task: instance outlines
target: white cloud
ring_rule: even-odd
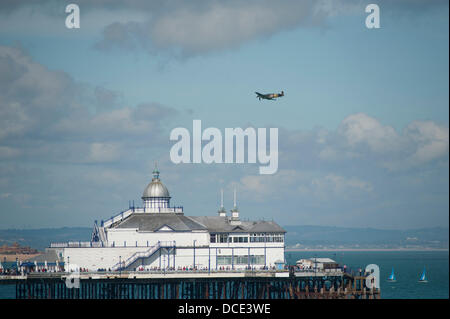
[[[415,121],[406,126],[400,134],[391,126],[383,124],[378,120],[364,113],[351,114],[343,120],[336,131],[313,130],[308,132],[292,131],[283,131],[284,138],[281,142],[280,152],[283,156],[280,163],[280,168],[284,165],[295,166],[294,161],[313,167],[328,166],[332,164],[339,165],[355,165],[364,164],[367,168],[374,167],[380,167],[392,170],[407,170],[436,161],[448,162],[449,148],[449,128],[431,121]]]
[[[247,197],[257,201],[265,202],[282,199],[301,197],[314,197],[320,200],[330,200],[338,197],[342,200],[343,198],[350,199],[355,195],[363,193],[370,193],[374,190],[371,183],[360,179],[356,177],[347,177],[333,173],[325,174],[321,172],[317,173],[305,172],[301,170],[280,170],[277,174],[269,176],[263,175],[247,175],[243,177],[237,182],[233,182],[228,185],[230,190],[235,187]]]
[[[269,37],[278,33],[300,27],[326,27],[328,18],[333,16],[364,15],[365,3],[358,0],[281,0],[276,2],[269,0],[230,0],[226,1],[216,0],[157,0],[151,1],[145,0],[103,1],[77,0],[81,13],[81,28],[75,33],[71,32],[70,37],[102,36],[96,47],[100,49],[109,49],[115,47],[126,49],[142,48],[153,54],[167,53],[180,56],[193,56],[221,50],[236,48],[248,42]],[[0,33],[60,37],[67,36],[69,31],[64,26],[65,8],[67,4],[51,0],[39,1],[0,1]],[[397,16],[410,12],[421,13],[432,7],[449,5],[447,1],[398,0],[394,1],[379,0],[378,4],[383,7],[384,13],[394,11]]]
[[[309,26],[322,25],[324,20],[330,13],[332,7],[323,5],[321,1],[293,1],[289,0],[273,2],[274,1],[192,1],[188,2],[182,1],[167,2],[143,9],[147,16],[146,22],[131,20],[125,23],[115,22],[104,28],[102,40],[97,44],[97,48],[106,49],[117,47],[128,49],[142,47],[150,52],[156,52],[165,51],[186,56],[200,54],[208,52],[238,47],[246,42],[256,39],[270,36],[281,31],[301,26]],[[134,5],[143,7],[142,3],[134,3]]]
[[[33,61],[26,53],[19,49],[0,45],[0,139],[10,136],[22,136],[41,127],[46,127],[56,119],[62,113],[78,108],[77,104],[72,101],[72,97],[78,89],[69,76],[62,72],[50,71],[43,66]]]
[[[228,186],[231,190],[234,186],[243,191],[246,195],[256,199],[257,200],[262,200],[270,198],[277,198],[282,197],[288,193],[301,177],[301,173],[295,170],[279,170],[279,172],[273,176],[263,175],[249,175],[242,177],[238,183],[232,183]]]
[[[401,142],[401,138],[397,133],[394,128],[386,125],[382,125],[377,119],[371,117],[364,113],[358,113],[349,116],[342,121],[337,132],[345,137],[349,146],[354,147],[364,144],[368,146],[373,151],[379,153],[384,153],[393,151],[398,147]]]
[[[449,128],[447,127],[441,126],[431,121],[415,121],[408,125],[405,130],[405,135],[416,145],[415,150],[409,158],[410,163],[416,165],[428,162],[441,157],[448,155],[449,149]]]
[[[177,114],[177,110],[155,103],[143,103],[135,107],[125,107],[118,105],[120,93],[98,87],[94,88],[77,83],[66,73],[50,70],[35,62],[22,50],[0,45],[0,158],[11,158],[20,156],[48,161],[88,163],[86,162],[108,162],[120,159],[120,153],[126,153],[126,148],[141,146],[154,147],[167,140],[161,136],[164,129],[163,123],[169,117]]]

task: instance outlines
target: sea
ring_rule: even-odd
[[[333,259],[342,265],[346,265],[347,269],[357,271],[364,268],[370,264],[377,264],[380,270],[380,286],[382,299],[449,299],[449,251],[287,251],[285,254],[287,264],[295,264],[296,261],[303,258],[311,258],[315,257],[320,258],[327,257]],[[15,285],[0,285],[0,299],[15,299]],[[424,268],[426,269],[427,282],[423,283],[418,281]],[[387,279],[391,273],[393,267],[396,278],[396,282],[388,282]]]
[[[449,299],[449,252],[448,251],[311,251],[303,252],[293,251],[285,253],[286,262],[294,265],[296,261],[303,258],[319,258],[328,257],[356,272],[360,269],[364,270],[367,265],[374,264],[378,266],[380,270],[380,287],[382,299]],[[425,267],[426,272],[427,282],[424,283],[418,281]],[[387,280],[393,268],[397,282],[390,282]]]

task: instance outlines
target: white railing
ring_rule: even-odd
[[[60,242],[52,243],[50,244],[50,248],[83,248],[116,247],[127,247],[131,248],[144,247],[154,247],[152,246],[145,245],[133,246],[119,246],[114,243],[102,242],[103,241],[96,242],[86,241],[80,242],[82,241],[78,241],[74,242]],[[172,247],[175,245],[175,241],[161,241],[159,242],[162,247]]]
[[[105,227],[99,227],[98,229],[99,237],[100,241],[106,243],[107,241],[106,234],[104,228]]]
[[[142,252],[137,252],[130,256],[129,258],[122,262],[120,262],[113,266],[112,269],[115,270],[128,267],[128,266],[139,258],[144,258],[149,257],[154,253],[160,248],[160,244],[159,243],[157,244],[146,251]]]
[[[148,258],[162,247],[174,247],[175,245],[175,241],[159,241],[158,243],[147,250],[142,252],[137,252],[132,255],[124,261],[122,261],[116,264],[111,268],[114,270],[125,269],[138,259],[141,258]]]
[[[79,241],[77,242],[62,242],[52,243],[50,244],[50,248],[82,248],[101,247],[105,247],[107,246],[101,243],[103,242],[93,242],[87,241],[89,242],[83,242]]]
[[[183,207],[147,207],[143,208],[135,209],[135,212],[140,213],[183,213]]]
[[[126,218],[134,212],[134,209],[132,208],[125,211],[118,214],[119,215],[114,216],[107,220],[103,222],[102,228],[103,227],[108,227],[116,222]]]
[[[50,246],[52,248],[63,248],[68,247],[68,243],[65,243],[60,242],[56,243],[51,243]]]

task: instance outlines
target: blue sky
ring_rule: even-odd
[[[0,217],[3,228],[90,225],[96,219],[106,218],[126,208],[129,199],[137,200],[149,180],[153,163],[158,160],[163,179],[173,196],[172,202],[185,206],[187,215],[215,215],[221,186],[231,196],[233,186],[237,186],[243,216],[250,218],[273,218],[280,223],[392,228],[413,228],[448,224],[448,3],[444,1],[380,2],[381,29],[365,28],[365,1],[282,1],[275,7],[269,2],[239,1],[201,1],[161,3],[157,1],[110,2],[101,5],[79,0],[82,27],[77,31],[64,28],[64,5],[55,1],[8,3],[0,5],[0,42],[4,87],[0,94],[4,131],[0,131]],[[169,158],[171,129],[180,125],[192,130],[192,119],[201,119],[204,127],[279,127],[280,161],[278,173],[272,176],[258,176],[257,165],[193,164],[174,165]],[[257,101],[253,91],[268,92],[285,90],[286,96],[278,101]]]

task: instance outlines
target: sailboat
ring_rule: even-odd
[[[388,281],[392,282],[396,282],[396,278],[394,272],[394,268],[392,268],[392,270],[391,274],[388,278]]]
[[[425,267],[420,277],[419,282],[423,282],[424,283],[428,282],[426,279],[426,274]]]

